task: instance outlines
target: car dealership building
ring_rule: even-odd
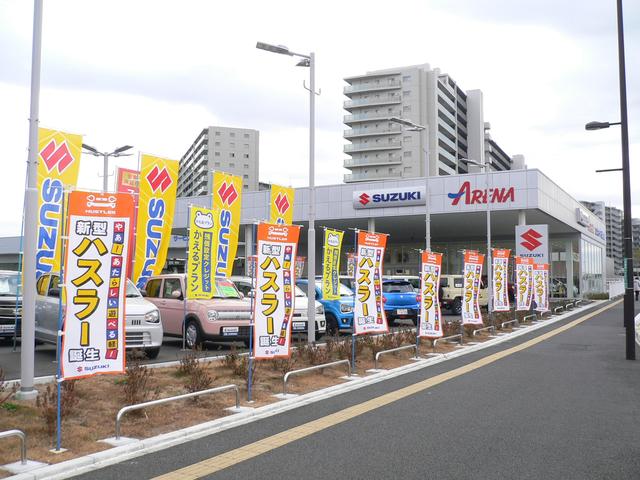
[[[572,296],[605,290],[605,228],[604,223],[537,169],[430,177],[428,187],[431,210],[431,250],[443,253],[443,272],[453,274],[462,272],[462,249],[475,249],[486,253],[486,186],[488,181],[492,244],[493,248],[509,248],[513,251],[551,264],[552,294]],[[384,270],[386,274],[417,275],[419,268],[419,250],[425,248],[426,195],[427,187],[424,177],[408,179],[320,186],[316,188],[316,243],[319,252],[323,243],[322,226],[344,230],[342,270],[346,272],[346,253],[354,251],[354,229],[365,229],[389,234]],[[253,223],[268,219],[270,191],[244,192],[242,203],[242,225],[236,270],[241,274],[244,270],[245,245],[251,253]],[[189,204],[209,205],[210,196],[178,198],[168,264],[171,269],[181,269],[186,255],[186,223]],[[295,195],[294,222],[303,226],[298,255],[306,257],[309,188],[298,188]],[[322,256],[317,254],[316,272],[320,273]],[[517,225],[529,226],[518,231],[521,235],[515,239]]]
[[[458,274],[462,272],[462,249],[475,249],[486,253],[486,217],[485,186],[488,179],[492,242],[493,248],[508,248],[521,254],[536,257],[538,261],[551,263],[552,295],[568,297],[605,290],[605,227],[602,221],[537,169],[456,175],[430,177],[428,186],[431,209],[431,250],[443,253],[443,273]],[[346,253],[354,251],[354,229],[366,229],[389,234],[384,270],[386,274],[417,275],[419,268],[419,250],[425,248],[426,183],[424,178],[329,185],[316,187],[316,243],[319,254],[323,243],[322,226],[345,230],[341,269],[346,272]],[[245,192],[242,199],[242,223],[235,272],[244,273],[246,246],[251,254],[253,223],[268,219],[270,191]],[[189,204],[210,206],[210,196],[178,198],[166,270],[183,271],[186,254],[186,229]],[[306,257],[309,188],[298,188],[295,194],[294,223],[303,225],[298,254]],[[17,269],[20,246],[19,237],[0,238],[0,268]],[[322,255],[317,254],[316,273],[321,272]],[[516,238],[517,225],[528,226],[519,231],[520,235]]]

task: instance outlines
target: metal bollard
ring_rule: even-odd
[[[16,429],[11,430],[0,432],[0,438],[6,438],[16,436],[20,438],[21,448],[21,454],[20,452],[21,460],[20,459],[21,465],[26,465],[27,463],[26,437],[26,435],[23,431]]]
[[[395,348],[381,351],[376,353],[376,355],[374,359],[374,369],[378,370],[378,363],[379,357],[383,355],[384,354],[391,353],[408,349],[412,349],[415,350],[415,356],[417,359],[418,355],[418,346],[415,344],[411,344],[413,345],[408,345]]]
[[[286,390],[288,380],[291,376],[316,370],[327,368],[338,365],[343,364],[347,364],[347,371],[349,378],[351,375],[351,364],[349,360],[344,359],[319,365],[290,371],[286,373],[283,377],[283,395],[287,395]]]

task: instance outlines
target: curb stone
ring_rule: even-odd
[[[498,345],[556,323],[581,314],[587,308],[598,307],[609,301],[602,300],[593,302],[557,316],[541,321],[484,342],[466,347],[389,370],[383,370],[365,377],[355,378],[347,382],[339,384],[260,407],[250,411],[235,414],[175,431],[166,433],[74,459],[50,465],[25,473],[12,476],[11,480],[58,480],[106,467],[133,458],[168,448],[240,426],[345,393],[441,363],[445,361]]]

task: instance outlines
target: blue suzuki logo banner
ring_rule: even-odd
[[[425,205],[425,186],[416,186],[414,187],[407,187],[388,189],[373,189],[353,191],[353,205],[354,209],[363,209],[420,205]]]

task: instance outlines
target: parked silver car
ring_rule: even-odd
[[[163,338],[163,329],[159,311],[152,303],[143,298],[140,292],[131,281],[127,279],[126,284],[126,303],[125,344],[127,349],[143,349],[147,357],[152,359],[158,357]],[[35,336],[38,341],[55,344],[57,339],[60,297],[59,274],[44,274],[38,280],[36,286]]]

